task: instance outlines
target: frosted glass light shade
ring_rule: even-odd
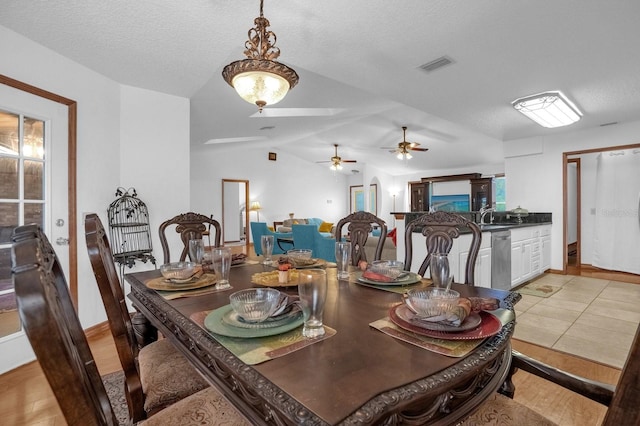
[[[513,107],[520,112],[543,127],[552,128],[569,125],[580,120],[582,114],[574,104],[560,91],[554,91],[552,92],[547,92],[518,99],[512,102]]]
[[[276,74],[262,71],[249,71],[237,75],[232,79],[232,84],[238,95],[248,102],[259,106],[272,105],[282,100],[288,92],[290,85],[286,79]]]

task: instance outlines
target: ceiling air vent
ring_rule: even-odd
[[[435,70],[445,66],[453,63],[452,59],[446,56],[442,56],[442,57],[436,59],[430,62],[420,66],[419,68],[426,72],[431,72]]]

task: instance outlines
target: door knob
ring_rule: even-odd
[[[69,245],[70,241],[69,238],[60,237],[56,239],[56,244],[59,245]]]

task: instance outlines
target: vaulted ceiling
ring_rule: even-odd
[[[400,1],[362,0],[309,2],[304,0],[265,0],[264,11],[282,53],[279,60],[297,70],[301,80],[283,101],[259,114],[255,107],[240,99],[221,77],[223,66],[242,57],[247,34],[259,12],[259,0],[190,0],[186,2],[148,0],[72,1],[2,0],[0,24],[122,84],[191,98],[191,146],[206,144],[206,149],[222,149],[232,144],[248,148],[259,147],[283,151],[312,162],[327,160],[334,154],[333,144],[338,144],[340,157],[359,161],[345,166],[346,173],[370,164],[396,176],[420,170],[430,174],[447,169],[474,169],[478,164],[499,164],[503,162],[502,143],[513,139],[593,128],[605,124],[640,119],[640,55],[636,54],[640,33],[640,3],[636,0],[591,1],[577,0],[408,0]],[[548,90],[563,90],[584,113],[583,119],[570,127],[545,130],[511,108],[513,99]],[[382,147],[392,147],[402,140],[402,126],[407,126],[407,140],[418,142],[430,151],[415,153],[413,160],[401,161]],[[453,63],[431,72],[423,71],[420,66],[446,55]]]

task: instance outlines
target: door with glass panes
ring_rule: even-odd
[[[12,230],[16,226],[32,223],[41,225],[54,247],[67,277],[69,272],[68,229],[68,158],[67,154],[68,122],[66,106],[8,86],[0,84],[0,374],[35,358],[20,324],[11,277],[11,254],[10,239]]]

